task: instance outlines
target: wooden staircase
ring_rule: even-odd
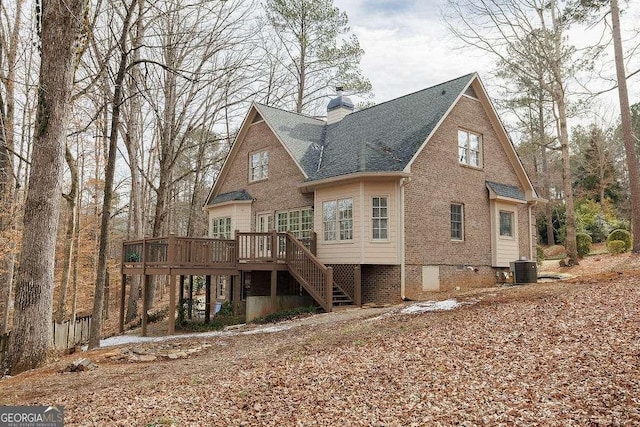
[[[338,285],[334,283],[333,288],[333,297],[332,301],[334,306],[338,306],[353,305],[354,303],[353,299],[346,294]]]

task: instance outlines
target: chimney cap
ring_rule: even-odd
[[[327,112],[339,108],[344,108],[348,110],[353,111],[355,106],[351,99],[347,96],[343,95],[342,90],[343,92],[343,86],[336,86],[337,96],[330,101],[327,107]]]

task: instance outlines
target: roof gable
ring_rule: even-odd
[[[311,181],[347,174],[361,172],[383,172],[402,171],[471,81],[475,74],[469,74],[464,76],[348,115],[339,122],[326,126],[326,133],[322,149],[322,160],[319,168],[308,176]]]

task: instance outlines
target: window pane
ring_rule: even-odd
[[[479,136],[474,134],[469,134],[469,149],[473,151],[479,151]]]
[[[388,201],[386,197],[374,197],[372,204],[372,239],[386,240],[388,237]]]
[[[500,236],[509,237],[513,237],[513,212],[500,211]]]
[[[323,217],[324,221],[334,220],[337,219],[337,205],[336,201],[328,201],[323,203]]]
[[[452,204],[450,208],[451,236],[451,240],[463,240],[463,209],[462,205],[458,204]]]
[[[288,227],[287,221],[288,215],[287,217],[287,212],[278,212],[277,215],[277,232],[283,232],[287,231],[287,225]]]
[[[466,147],[459,147],[458,153],[459,161],[459,162],[463,163],[467,163],[467,152]]]

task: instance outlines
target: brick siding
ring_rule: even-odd
[[[219,194],[237,190],[246,189],[255,200],[252,204],[252,229],[255,230],[255,213],[272,212],[309,206],[313,206],[313,194],[301,194],[297,188],[304,180],[304,176],[296,164],[265,122],[259,122],[250,126],[243,140],[235,143],[240,144],[239,149],[235,157],[229,165],[226,177],[220,188]],[[268,150],[269,156],[269,162],[268,179],[249,183],[249,164],[250,154],[263,150]]]
[[[440,266],[440,282],[442,290],[463,287],[484,286],[496,283],[495,269],[491,268],[491,222],[488,192],[485,181],[489,180],[522,188],[516,175],[481,103],[463,96],[411,166],[412,180],[405,186],[406,296],[410,298],[420,298],[425,295],[422,291],[422,265]],[[460,165],[457,156],[457,133],[460,128],[482,135],[482,149],[483,167],[479,169]],[[458,242],[450,240],[450,203],[460,203],[464,205],[464,241]],[[528,224],[528,210],[526,206],[518,207],[520,247],[521,254],[528,257],[531,241],[531,230]],[[471,272],[467,269],[459,269],[458,265],[468,265],[477,268],[479,272]]]
[[[397,303],[401,302],[400,288],[401,278],[401,268],[397,265],[362,265],[361,272],[362,294],[362,303]]]

